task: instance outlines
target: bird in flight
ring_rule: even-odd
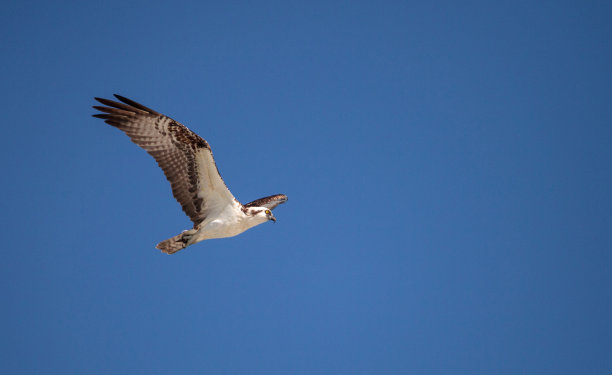
[[[158,163],[170,183],[173,195],[194,225],[192,228],[157,244],[156,248],[167,254],[171,254],[203,240],[235,236],[255,226],[268,221],[277,221],[271,210],[288,200],[285,194],[277,194],[258,199],[245,205],[241,204],[231,193],[220,175],[208,142],[177,121],[120,95],[114,95],[120,102],[96,97],[95,99],[105,106],[92,106],[101,113],[93,115],[127,134],[133,142],[148,152]]]

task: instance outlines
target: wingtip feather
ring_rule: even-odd
[[[113,94],[117,99],[126,104],[133,107],[152,114],[159,114],[158,112],[139,103],[118,94]]]

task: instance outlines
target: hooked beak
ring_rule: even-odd
[[[272,220],[275,224],[276,222],[276,218],[274,216],[270,216],[270,220]]]

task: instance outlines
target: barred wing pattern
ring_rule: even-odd
[[[114,95],[120,102],[99,98],[94,98],[105,106],[94,106],[94,108],[104,113],[92,115],[98,118],[126,133],[134,143],[146,150],[158,163],[171,185],[173,195],[181,205],[183,210],[196,226],[207,218],[209,214],[218,212],[229,204],[239,204],[226,186],[219,173],[209,143],[180,123],[166,116],[122,96]]]

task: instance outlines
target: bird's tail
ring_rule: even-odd
[[[167,254],[172,254],[181,250],[188,246],[188,239],[185,235],[186,233],[184,232],[180,234],[163,241],[157,244],[156,248]]]

